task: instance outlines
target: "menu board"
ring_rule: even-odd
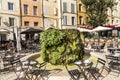
[[[120,38],[120,30],[118,34],[119,40]]]
[[[118,36],[118,30],[112,30],[112,35],[113,37]]]

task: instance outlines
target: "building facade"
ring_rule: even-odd
[[[86,19],[87,15],[86,14],[86,10],[84,4],[80,1],[82,0],[77,0],[77,23],[78,27],[86,27],[84,26],[86,23]]]
[[[77,16],[76,3],[77,3],[76,0],[61,0],[60,4],[62,5],[60,5],[61,11],[60,10],[61,15],[61,19],[62,19],[60,23],[61,23],[61,29],[69,29],[67,28],[72,29],[78,28],[77,27]]]
[[[108,15],[108,23],[105,24],[107,25],[111,25],[120,26],[120,0],[115,0],[116,4],[117,3],[114,7],[113,10],[111,10],[109,9],[107,13]]]
[[[58,27],[59,23],[58,20],[59,22],[59,11],[58,13],[59,10],[58,9],[59,5],[58,7],[59,1],[60,0],[43,0],[43,24],[44,22],[43,27],[44,25],[45,29],[47,29],[51,27],[56,28],[60,28]]]
[[[43,27],[42,24],[42,0],[20,0],[20,9],[21,17],[20,15],[21,21],[21,23],[22,29],[26,29],[32,27],[36,28],[40,28]]]
[[[17,33],[16,28],[20,26],[20,16],[19,18],[20,14],[19,9],[20,8],[19,5],[19,0],[0,0],[0,29],[3,29],[8,31],[10,33],[8,34],[0,34],[0,39],[1,41],[10,39],[14,39],[12,34],[15,33]]]

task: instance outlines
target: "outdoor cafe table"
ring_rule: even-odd
[[[85,68],[90,67],[91,67],[93,63],[89,60],[83,60],[85,61],[80,60],[82,61],[76,61],[75,63],[79,68],[79,69],[85,80],[88,80],[87,76],[85,74]]]
[[[120,48],[108,48],[108,50],[110,53],[114,53],[114,51],[120,51]]]
[[[120,58],[120,53],[116,53],[112,54],[109,54],[109,56],[117,57]]]
[[[97,51],[100,51],[101,45],[92,45],[92,48]]]

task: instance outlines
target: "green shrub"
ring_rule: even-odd
[[[78,30],[72,29],[59,30],[57,29],[49,29],[41,33],[40,44],[41,42],[41,53],[43,60],[50,63],[55,65],[62,64],[70,64],[76,61],[77,60],[78,60],[82,59],[84,52],[84,47],[80,38],[80,32]]]
[[[63,34],[60,30],[56,29],[49,29],[47,30],[43,32],[42,32],[40,40],[42,47],[47,47],[56,46],[60,44],[61,42],[62,44],[61,40],[62,41],[61,39],[63,39],[64,33]]]

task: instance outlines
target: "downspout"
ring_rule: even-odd
[[[61,17],[60,15],[61,23],[61,30],[62,28],[62,16],[63,18],[62,9],[62,0],[60,0],[60,7]]]
[[[76,0],[76,16],[77,20],[76,18],[77,22],[76,20],[77,25],[76,25],[78,29],[78,8],[77,1],[79,0]]]
[[[45,30],[44,21],[44,4],[43,0],[42,1],[42,15],[43,27],[44,31]]]
[[[19,0],[20,8],[20,26],[22,29],[22,11],[21,0]]]

